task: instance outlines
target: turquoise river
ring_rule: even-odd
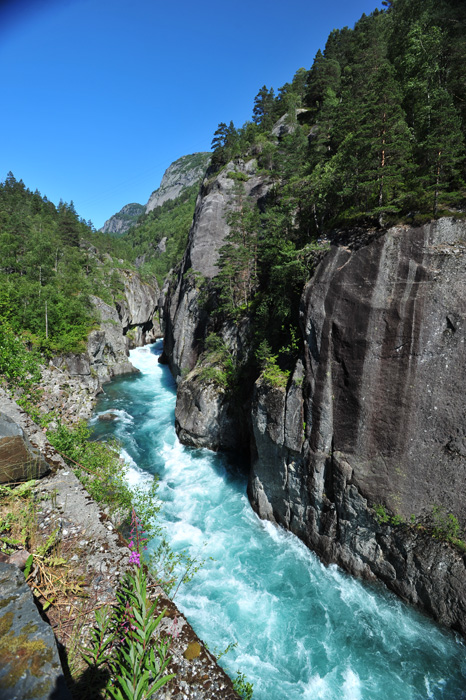
[[[192,555],[207,560],[203,569],[176,594],[175,602],[211,650],[223,650],[230,644],[237,644],[220,660],[233,677],[239,668],[254,685],[254,700],[460,700],[466,698],[466,647],[460,639],[409,607],[379,586],[367,585],[348,576],[335,566],[325,567],[296,537],[258,518],[248,504],[245,475],[232,460],[214,452],[186,448],[179,443],[174,430],[175,385],[168,368],[157,363],[162,347],[161,343],[131,351],[131,361],[142,373],[116,380],[106,385],[92,422],[100,437],[117,436],[129,466],[128,479],[133,483],[148,483],[156,473],[160,478],[159,494],[164,503],[162,520],[173,549],[187,549]],[[118,416],[114,422],[97,421],[98,414],[111,410]]]

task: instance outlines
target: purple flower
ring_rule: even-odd
[[[129,564],[134,564],[139,567],[140,567],[140,556],[138,552],[133,552],[135,551],[131,552],[129,560]]]

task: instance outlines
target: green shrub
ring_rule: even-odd
[[[451,513],[449,513],[441,506],[434,505],[432,509],[432,533],[435,538],[452,542],[453,540],[457,540],[461,535],[460,526],[457,518]]]
[[[236,383],[237,369],[233,358],[229,349],[221,337],[214,333],[210,333],[205,340],[205,355],[203,361],[204,365],[201,370],[199,376],[204,381],[212,381],[218,386],[225,389],[233,389]]]
[[[91,441],[91,431],[83,420],[72,426],[68,426],[59,422],[57,429],[48,431],[47,436],[51,444],[68,460],[76,474],[93,499],[108,506],[111,513],[122,509],[129,512],[132,505],[132,492],[126,481],[126,468],[119,455],[119,444],[115,441],[105,442]]]
[[[40,366],[41,356],[35,351],[29,351],[22,340],[13,331],[7,321],[0,319],[0,374],[4,375],[8,382],[27,389],[40,381],[41,375],[41,370]]]
[[[233,681],[233,686],[235,690],[240,696],[244,700],[252,700],[253,696],[253,684],[247,681],[246,676],[238,670],[236,678]]]
[[[286,388],[290,375],[290,370],[282,370],[279,366],[277,360],[277,356],[272,356],[266,359],[265,367],[262,373],[263,380],[270,386],[274,388]]]
[[[235,181],[244,182],[248,181],[249,179],[248,175],[244,173],[235,171],[230,171],[227,173],[227,177]]]

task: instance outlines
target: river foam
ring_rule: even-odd
[[[239,669],[254,683],[254,700],[461,700],[466,698],[466,648],[459,638],[408,607],[382,587],[364,584],[351,578],[335,566],[326,567],[293,535],[257,518],[246,498],[246,480],[239,467],[220,454],[183,447],[176,438],[174,426],[175,387],[167,367],[157,363],[162,343],[131,351],[131,361],[142,373],[118,379],[105,387],[106,393],[99,401],[97,411],[124,411],[129,418],[107,422],[96,421],[94,427],[101,436],[114,435],[122,442],[131,484],[145,484],[156,475],[160,476],[159,494],[164,503],[162,520],[173,549],[187,548],[191,555],[205,560],[205,566],[177,594],[176,603],[212,650],[222,651],[231,643],[237,644],[220,661],[231,673]]]

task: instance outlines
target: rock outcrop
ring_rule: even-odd
[[[32,591],[26,583],[22,572],[13,564],[0,562],[0,698],[33,698],[37,700],[48,700],[53,697],[59,700],[70,700],[71,696],[66,685],[54,635],[51,627],[43,621],[34,602]]]
[[[152,193],[145,207],[145,213],[148,213],[167,201],[175,199],[186,189],[201,181],[204,175],[211,157],[210,153],[203,152],[184,156],[175,161],[168,167],[163,176],[159,188]]]
[[[18,482],[41,477],[48,471],[49,467],[38,449],[31,444],[22,427],[15,422],[10,416],[5,413],[0,412],[0,483]],[[2,404],[2,398],[0,394],[0,408]]]
[[[196,204],[196,208],[185,254],[177,272],[162,293],[163,312],[161,325],[164,331],[164,354],[161,361],[167,361],[179,385],[176,412],[176,430],[183,442],[212,449],[233,449],[248,444],[247,429],[245,424],[247,413],[242,407],[232,405],[222,386],[210,381],[203,381],[201,370],[209,368],[209,359],[204,354],[200,365],[194,373],[190,374],[203,352],[205,339],[212,327],[210,313],[216,304],[214,292],[209,283],[218,273],[218,263],[220,251],[230,231],[227,215],[238,206],[237,177],[241,180],[243,198],[255,203],[265,198],[270,184],[256,173],[256,161],[228,163],[223,170],[212,178],[206,177]],[[234,358],[246,359],[250,348],[248,322],[237,325],[225,324],[216,330]]]
[[[243,176],[243,197],[255,203],[265,197],[269,188],[268,182],[260,175],[256,174],[256,160],[246,162],[228,163],[222,171],[212,178],[206,177],[196,204],[196,208],[185,254],[178,270],[172,280],[169,289],[165,291],[162,324],[164,332],[164,354],[168,361],[173,374],[178,380],[182,373],[193,369],[201,352],[208,319],[207,309],[209,300],[206,296],[206,284],[218,274],[218,262],[220,250],[230,230],[226,216],[236,207],[235,179],[229,175],[236,173]],[[232,345],[242,345],[241,332]]]
[[[195,447],[204,447],[214,450],[222,449],[231,450],[238,450],[238,422],[227,396],[224,388],[214,381],[206,381],[202,375],[204,367],[201,363],[178,384],[175,414],[175,427],[180,440],[185,444]]]
[[[145,213],[145,206],[137,203],[131,203],[122,207],[120,211],[108,219],[100,230],[101,232],[121,236],[133,226],[141,215]]]
[[[129,348],[153,342],[162,335],[158,320],[158,301],[160,293],[156,279],[152,279],[150,285],[142,280],[139,274],[128,270],[118,270],[123,284],[124,291],[114,305],[108,304],[99,297],[91,297],[100,325],[89,333],[86,352],[80,355],[69,354],[54,358],[53,365],[73,377],[80,378],[82,382],[92,390],[94,397],[100,390],[100,384],[109,381],[115,376],[137,372],[128,359]]]
[[[292,419],[295,430],[290,441],[286,435],[291,401],[291,416],[299,416],[295,382],[279,397],[258,387],[253,410],[255,449],[249,487],[250,501],[262,517],[274,520],[296,533],[327,562],[337,562],[352,573],[384,581],[395,592],[433,614],[439,620],[466,634],[466,558],[464,553],[431,536],[422,524],[435,506],[457,518],[462,526],[466,526],[464,429],[466,293],[464,283],[466,268],[466,222],[444,219],[419,228],[396,227],[358,247],[350,239],[332,248],[304,290],[301,312],[302,330],[305,341],[302,415],[305,439],[300,450],[296,430],[299,418]]]
[[[131,331],[133,331],[130,337],[130,347],[140,346],[153,342],[161,336],[158,320],[158,301],[160,292],[156,278],[152,278],[150,284],[143,281],[138,274],[130,271],[122,271],[124,286],[124,298],[115,303],[125,336]]]

